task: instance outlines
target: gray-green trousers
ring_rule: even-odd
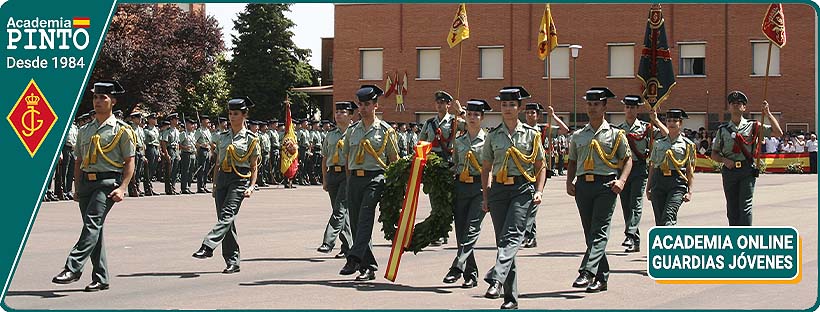
[[[454,215],[456,236],[458,244],[458,249],[457,254],[451,266],[451,270],[462,272],[467,280],[469,275],[473,280],[477,280],[478,274],[478,270],[474,255],[474,246],[478,239],[481,229],[481,224],[486,213],[482,209],[483,199],[480,176],[473,177],[475,182],[470,184],[456,181],[455,186]]]
[[[528,217],[528,220],[525,232],[525,238],[527,239],[534,238],[536,235],[537,231],[536,218],[538,210],[538,205],[533,204],[533,206],[530,213]]]
[[[241,204],[244,199],[244,193],[249,185],[249,179],[241,177],[234,173],[228,173],[220,171],[217,175],[217,181],[216,186],[213,191],[214,193],[217,216],[217,222],[203,240],[202,244],[214,250],[221,242],[222,246],[222,255],[227,265],[238,265],[240,261],[240,249],[237,240],[237,233],[235,223],[235,219],[239,211]],[[236,167],[243,175],[249,173],[250,169]]]
[[[625,223],[625,227],[624,234],[628,237],[632,237],[636,242],[640,242],[640,234],[639,225],[641,220],[643,197],[645,192],[648,174],[645,160],[640,160],[634,159],[632,169],[630,174],[623,189],[619,195]]]
[[[335,245],[338,236],[341,240],[342,244],[341,251],[347,253],[353,241],[351,231],[349,215],[346,206],[347,186],[346,175],[344,171],[338,173],[329,171],[325,182],[330,199],[332,208],[332,212],[324,233],[323,244],[328,246],[332,249]]]
[[[730,226],[752,226],[752,210],[753,196],[756,179],[754,172],[756,169],[749,166],[744,161],[744,167],[736,169],[728,169],[725,167],[721,170],[723,187],[726,200],[728,222]]]
[[[617,196],[605,183],[614,180],[616,176],[595,176],[595,182],[586,182],[583,174],[575,184],[576,192],[575,198],[585,236],[586,249],[584,257],[579,268],[579,272],[588,271],[604,282],[608,280],[610,270],[605,252],[611,224],[611,220],[615,207]]]
[[[180,160],[176,158],[177,150],[169,147],[168,152],[170,160],[168,164],[167,170],[165,174],[165,190],[167,195],[171,195],[175,189],[176,180],[179,174],[180,166]]]
[[[359,264],[360,270],[369,269],[375,271],[378,269],[378,265],[373,254],[372,247],[372,235],[375,219],[375,211],[378,204],[385,186],[384,176],[383,171],[367,171],[362,178],[355,175],[355,171],[351,171],[351,174],[348,180],[347,195],[347,200],[353,237],[353,245],[348,256],[348,261]]]
[[[180,167],[181,173],[181,191],[190,191],[190,186],[192,181],[193,171],[196,168],[191,168],[195,161],[195,157],[192,152],[182,152],[181,155]]]
[[[86,260],[90,257],[93,268],[92,280],[109,285],[109,275],[103,237],[103,226],[106,216],[115,202],[107,196],[121,184],[121,176],[102,179],[95,181],[88,181],[83,173],[82,180],[78,187],[76,195],[79,199],[79,206],[83,224],[83,228],[79,238],[66,260],[65,269],[75,273],[81,273]]]
[[[679,209],[683,202],[683,197],[688,191],[688,184],[674,169],[671,176],[664,176],[661,170],[657,169],[654,171],[652,191],[650,199],[652,203],[655,219],[656,226],[674,226],[677,222],[677,217]]]
[[[494,182],[489,190],[488,199],[488,204],[495,232],[497,248],[497,255],[496,262],[485,278],[486,282],[498,281],[503,283],[504,295],[505,302],[516,302],[519,294],[517,287],[517,271],[515,261],[515,257],[522,243],[527,222],[533,208],[534,184],[527,181],[520,176],[516,176],[514,185],[506,185]]]

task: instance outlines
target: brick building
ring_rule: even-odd
[[[472,37],[462,42],[461,87],[457,93],[459,46],[452,49],[444,42],[458,4],[336,4],[335,9],[335,37],[332,44],[333,101],[350,100],[361,83],[385,86],[385,73],[407,72],[409,91],[405,98],[407,112],[395,112],[395,97],[382,98],[380,108],[383,119],[399,121],[420,121],[434,115],[433,92],[441,88],[459,96],[463,102],[470,98],[492,99],[502,86],[523,85],[533,94],[533,101],[548,103],[546,64],[538,59],[536,50],[537,32],[544,9],[544,4],[467,4],[467,15]],[[685,108],[691,118],[684,127],[695,129],[704,126],[715,127],[729,116],[725,112],[725,95],[738,88],[749,96],[751,117],[758,119],[763,92],[767,42],[759,29],[768,4],[664,4],[663,11],[678,84],[661,110],[673,107]],[[579,125],[586,121],[584,102],[580,97],[591,86],[608,86],[618,97],[639,92],[640,84],[636,76],[650,4],[552,4],[551,9],[559,36],[559,48],[552,53],[552,104],[561,117],[569,121],[576,100]],[[768,99],[784,130],[816,130],[816,13],[810,5],[787,3],[784,7],[788,37],[787,45],[781,50],[774,46],[769,82]],[[573,61],[568,47],[572,44],[583,45],[576,62],[577,91],[573,91]],[[609,121],[619,122],[624,119],[619,102],[609,107]],[[497,124],[501,115],[490,113],[486,124]]]

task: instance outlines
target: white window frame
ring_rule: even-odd
[[[494,45],[492,46],[478,46],[479,52],[479,74],[478,80],[503,80],[504,70],[504,45]],[[483,65],[484,60],[483,59],[483,49],[497,49],[501,50],[500,70],[501,76],[495,77],[484,77],[483,74],[484,70]]]
[[[441,47],[417,47],[417,76],[414,80],[429,80],[436,81],[441,80]],[[438,62],[436,65],[438,68],[438,75],[435,77],[421,77],[422,73],[422,51],[431,51],[433,50],[438,51]]]
[[[608,67],[607,78],[625,78],[634,79],[636,76],[635,61],[635,52],[634,52],[636,44],[634,43],[607,43],[608,61]],[[632,66],[632,71],[631,75],[612,75],[612,47],[625,47],[627,46],[631,47],[632,51],[632,59],[630,63]]]
[[[678,58],[678,63],[679,67],[678,68],[679,73],[678,73],[677,77],[683,77],[681,78],[690,77],[707,77],[705,66],[706,67],[706,41],[694,41],[692,42],[678,42],[677,44],[679,53]],[[683,46],[687,45],[702,45],[704,48],[703,62],[704,62],[704,74],[683,74],[683,59],[694,59],[700,57],[684,57],[683,52]]]
[[[554,53],[560,49],[565,50],[567,55],[566,62],[566,75],[562,76],[556,75],[553,71],[552,79],[570,79],[570,70],[571,52],[569,49],[569,44],[559,44],[550,54],[551,64],[547,64],[547,57],[544,61],[544,75],[541,79],[548,79],[547,75],[550,65],[554,65],[558,62],[564,62],[560,59],[555,57]],[[557,65],[555,68],[559,68]]]
[[[765,77],[765,64],[761,64],[761,67],[764,71],[760,73],[755,73],[755,45],[762,44],[768,46],[769,41],[764,39],[765,40],[750,40],[752,54],[752,58],[751,71],[750,77]],[[782,73],[780,63],[781,58],[780,55],[780,48],[773,44],[772,49],[772,54],[774,57],[777,52],[777,63],[772,62],[770,65],[769,77],[780,77]],[[761,58],[764,63],[765,61],[766,53]],[[772,71],[772,67],[776,68],[776,73]]]
[[[360,55],[359,60],[360,58],[360,70],[359,81],[383,81],[383,60],[384,62],[383,55],[383,48],[359,48]],[[378,71],[378,77],[365,77],[365,64],[364,59],[366,52],[374,52],[376,51],[381,52],[381,67]]]

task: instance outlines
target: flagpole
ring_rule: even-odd
[[[769,40],[767,58],[764,80],[763,96],[763,100],[766,101],[767,99],[767,91],[769,72],[771,60],[771,56],[773,43]]]
[[[457,80],[456,99],[460,101],[460,89],[461,77],[462,59],[463,43],[459,43],[459,50],[458,67]]]
[[[553,154],[552,137],[551,133],[552,131],[552,124],[551,126],[552,118],[552,114],[549,114],[547,118],[547,125],[548,129],[547,133],[548,137],[547,139],[548,147],[547,164],[548,162],[548,170],[552,171],[552,152]],[[551,51],[547,52],[548,76],[548,106],[551,107],[552,103],[551,98],[552,100],[551,67]],[[551,40],[549,35],[548,38],[548,44],[552,45],[551,44]]]

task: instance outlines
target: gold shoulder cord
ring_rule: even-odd
[[[249,178],[252,176],[252,172],[245,175],[241,174],[236,168],[236,162],[246,162],[250,157],[253,153],[257,146],[259,141],[258,136],[252,140],[247,152],[243,155],[238,155],[235,146],[231,143],[226,149],[226,156],[223,160],[221,164],[221,168],[223,172],[230,172],[232,171],[239,176],[243,178]]]
[[[91,147],[87,152],[83,159],[83,162],[80,168],[86,168],[91,164],[95,164],[97,161],[97,156],[99,155],[108,163],[117,168],[123,168],[124,164],[115,162],[109,158],[108,158],[106,154],[112,151],[118,144],[123,134],[124,133],[130,137],[132,146],[134,143],[134,139],[135,135],[129,127],[120,127],[117,133],[110,143],[103,147],[100,143],[101,135],[96,134],[91,137]]]
[[[395,133],[392,128],[388,128],[384,141],[381,147],[378,151],[375,151],[372,146],[369,139],[363,139],[359,144],[355,158],[356,164],[362,164],[364,160],[365,153],[371,155],[378,163],[381,168],[385,169],[387,166],[380,157],[384,152],[388,144],[392,144],[394,150],[398,150],[396,143],[397,138],[395,137]]]
[[[470,177],[469,170],[470,165],[479,172],[481,172],[483,167],[478,163],[477,159],[471,149],[466,153],[464,163],[464,167],[459,176],[459,181],[468,181]]]
[[[496,178],[496,182],[500,183],[504,183],[507,181],[508,167],[508,161],[511,157],[519,172],[530,182],[535,182],[537,173],[541,171],[544,168],[533,168],[536,169],[531,176],[523,167],[522,162],[529,164],[534,164],[538,154],[537,153],[541,146],[541,137],[540,132],[536,132],[533,141],[533,149],[530,155],[525,155],[513,145],[506,150],[502,168],[498,172]]]
[[[339,164],[340,152],[343,149],[344,145],[344,138],[343,138],[339,140],[338,141],[336,145],[336,151],[332,158],[332,162],[336,165],[338,165]]]
[[[682,167],[686,166],[687,170],[693,170],[691,162],[689,160],[690,155],[693,150],[693,144],[687,144],[686,150],[683,159],[679,160],[676,158],[671,148],[665,151],[664,159],[661,164],[660,168],[665,174],[670,172],[669,162],[671,162],[679,175],[682,178],[688,183],[688,179],[684,173],[681,170]]]
[[[618,130],[617,134],[617,138],[613,147],[609,154],[605,153],[597,140],[593,138],[590,143],[588,155],[584,162],[584,170],[590,171],[594,170],[594,161],[592,157],[594,151],[603,162],[605,164],[609,167],[613,169],[620,169],[623,165],[623,161],[619,160],[615,162],[612,161],[619,148],[624,130]]]

